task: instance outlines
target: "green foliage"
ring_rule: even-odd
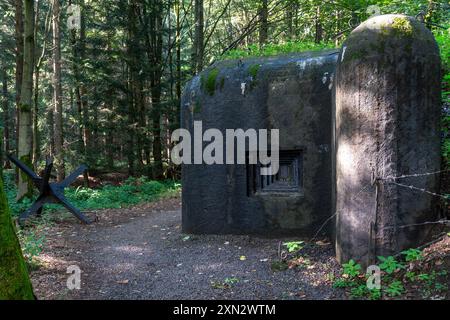
[[[227,278],[224,280],[224,284],[225,283],[229,285],[233,285],[239,282],[239,279],[232,277],[234,278]]]
[[[234,277],[230,278],[225,278],[224,281],[220,282],[221,281],[211,281],[211,286],[216,289],[222,289],[222,290],[231,288],[231,287],[239,282],[239,279],[238,279]]]
[[[121,208],[139,204],[139,203],[155,201],[163,196],[177,193],[180,188],[180,183],[173,181],[168,181],[162,182],[150,180],[144,176],[140,178],[129,178],[120,186],[107,185],[99,189],[92,189],[83,187],[73,188],[67,188],[64,193],[71,203],[81,210],[87,210],[106,209]],[[11,207],[13,216],[17,216],[24,211],[31,205],[31,200],[25,199],[18,204],[15,200],[15,185],[12,171],[7,173],[8,178],[7,189],[8,198],[12,205]],[[48,205],[45,209],[54,210],[62,207],[58,205]]]
[[[348,262],[349,263],[343,264],[343,274],[349,276],[350,278],[354,278],[360,275],[361,271],[361,265],[356,263],[353,259]]]
[[[405,271],[405,266],[399,262],[393,257],[383,257],[379,257],[381,263],[378,267],[385,272],[381,272],[381,289],[369,289],[366,282],[369,280],[368,273],[365,278],[360,275],[360,267],[354,260],[350,260],[347,264],[343,264],[342,276],[333,279],[333,287],[346,290],[350,297],[354,299],[366,299],[375,300],[382,299],[384,294],[390,297],[399,297],[405,294],[406,290],[404,284],[409,284],[409,287],[417,289],[421,296],[425,298],[430,297],[434,294],[440,294],[448,291],[448,285],[445,283],[448,272],[445,270],[438,271],[434,270],[429,273],[418,273],[411,271]],[[402,252],[405,257],[405,261],[410,262],[419,261],[423,259],[423,255],[421,251],[417,249],[410,249]]]
[[[350,297],[354,299],[367,298],[370,300],[378,300],[382,298],[382,291],[379,289],[368,289],[367,285],[366,284],[362,284],[358,286],[351,288],[350,293]]]
[[[408,262],[412,262],[420,260],[423,258],[422,253],[420,250],[416,249],[408,249],[410,250],[403,251],[402,254],[405,255],[405,261]]]
[[[304,242],[302,241],[295,241],[291,242],[287,242],[282,244],[287,248],[289,253],[295,253],[301,250],[303,247]]]
[[[350,297],[353,298],[361,298],[367,295],[369,291],[366,285],[360,285],[356,287],[351,289],[350,293]]]
[[[368,296],[370,300],[380,300],[382,297],[382,290],[378,289],[371,289],[373,290],[369,290],[369,292]]]
[[[66,197],[80,209],[95,209],[120,208],[138,204],[144,202],[150,202],[158,199],[163,195],[170,193],[177,192],[180,187],[179,183],[172,181],[161,182],[149,180],[146,176],[139,178],[129,178],[122,186],[116,186],[108,185],[100,189],[90,189],[81,187],[74,189],[73,188],[67,189]]]
[[[33,266],[34,262],[34,258],[38,256],[42,252],[43,248],[46,238],[44,234],[39,234],[33,230],[26,231],[28,230],[19,230],[18,235],[20,242],[22,245],[22,251],[24,256],[26,260],[29,265]]]
[[[450,98],[450,29],[447,24],[447,30],[436,30],[434,33],[437,42],[439,46],[441,55],[443,76],[442,85],[442,100],[444,104],[443,114],[441,120],[444,137],[442,144],[442,155],[448,168],[450,165]]]
[[[401,281],[397,280],[395,280],[387,287],[386,292],[390,297],[395,297],[399,296],[403,294],[405,290],[403,285]]]
[[[416,279],[416,275],[415,272],[408,271],[407,273],[406,271],[405,277],[408,281],[412,282]]]
[[[358,284],[354,281],[349,279],[343,278],[337,278],[339,279],[335,279],[335,280],[333,283],[333,287],[336,288],[349,288],[354,287]]]
[[[387,257],[385,257],[379,256],[378,259],[380,260],[381,264],[379,265],[380,269],[384,271],[388,274],[391,274],[400,269],[403,269],[404,267],[405,266],[398,262],[397,262],[395,258],[391,256]]]
[[[225,60],[234,59],[238,59],[252,57],[260,57],[271,56],[309,51],[316,51],[326,49],[332,49],[336,48],[334,44],[330,43],[322,43],[318,44],[313,42],[287,42],[283,44],[268,44],[260,48],[258,45],[251,45],[245,49],[237,49],[229,51],[221,58]]]

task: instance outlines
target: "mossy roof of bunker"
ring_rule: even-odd
[[[339,53],[339,49],[327,49],[319,51],[310,51],[280,54],[273,56],[251,57],[247,57],[243,59],[239,59],[218,61],[203,71],[200,75],[207,75],[214,70],[219,70],[219,74],[215,75],[218,77],[223,69],[231,69],[242,68],[251,76],[257,75],[262,68],[267,65],[273,65],[279,62],[285,64],[293,62],[297,62],[302,59],[315,58],[328,55],[333,55]]]
[[[336,49],[326,49],[324,50],[306,51],[302,52],[286,53],[273,56],[249,57],[243,59],[239,59],[218,61],[204,70],[199,74],[201,90],[211,96],[214,96],[216,90],[224,87],[225,79],[234,73],[238,72],[249,78],[252,81],[256,81],[259,74],[264,68],[269,68],[278,65],[287,65],[293,63],[295,64],[303,60],[318,58],[335,55],[337,56],[340,50]]]
[[[328,56],[338,55],[339,51],[338,49],[324,49],[326,50],[288,53],[281,54],[274,56],[250,57],[242,59],[226,60],[216,62],[204,70],[199,75],[199,87],[197,87],[210,96],[213,96],[218,89],[222,90],[224,86],[226,79],[230,79],[231,75],[234,79],[237,74],[239,74],[244,77],[243,81],[250,81],[251,85],[255,85],[261,71],[272,68],[276,66],[284,66],[290,64],[297,64],[302,61],[309,59],[322,58]]]

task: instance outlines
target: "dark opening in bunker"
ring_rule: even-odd
[[[272,175],[261,175],[261,168],[270,167],[259,164],[248,164],[249,154],[247,154],[247,192],[249,196],[259,193],[301,193],[303,185],[302,181],[303,173],[303,161],[302,152],[299,150],[280,150],[279,155],[279,168],[278,172]]]

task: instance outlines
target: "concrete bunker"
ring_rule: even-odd
[[[193,132],[194,121],[202,121],[203,129],[217,128],[225,135],[225,129],[280,129],[280,177],[262,178],[258,176],[259,167],[252,165],[200,164],[182,165],[183,193],[182,222],[183,232],[209,234],[246,234],[312,236],[332,215],[337,214],[337,223],[326,224],[325,233],[336,235],[337,255],[340,262],[354,259],[366,265],[377,255],[390,255],[408,247],[418,246],[430,235],[428,228],[397,228],[402,225],[438,220],[433,198],[424,193],[411,192],[391,183],[384,183],[393,177],[436,171],[440,169],[440,62],[438,48],[432,34],[420,23],[412,18],[398,15],[373,17],[354,30],[340,51],[328,51],[220,62],[209,68],[186,85],[182,102],[181,127]],[[439,175],[429,175],[409,182],[432,192],[438,192]]]
[[[278,175],[261,177],[259,165],[183,165],[183,231],[191,233],[229,233],[274,235],[279,234],[310,235],[327,219],[331,211],[331,139],[332,83],[338,52],[334,50],[316,53],[305,53],[274,57],[221,62],[206,70],[186,86],[182,104],[182,127],[193,131],[194,121],[202,121],[203,130],[216,127],[225,135],[225,129],[280,129],[280,169]]]
[[[439,49],[431,32],[421,23],[413,18],[400,15],[385,15],[370,19],[354,30],[343,45],[336,73],[335,125],[336,129],[336,207],[337,216],[336,235],[338,261],[343,262],[353,259],[369,264],[375,262],[377,256],[389,256],[424,243],[432,234],[433,225],[405,226],[440,220],[433,207],[437,202],[434,196],[406,187],[411,186],[435,193],[439,193],[439,174],[429,174],[440,170],[440,118],[441,112],[440,89],[440,62]]]

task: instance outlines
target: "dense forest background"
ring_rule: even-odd
[[[443,95],[447,105],[443,113],[444,137],[448,137],[449,115],[448,107],[450,42],[449,37],[450,6],[446,0],[414,0],[410,1],[364,0],[135,0],[122,1],[103,0],[5,0],[0,3],[0,55],[2,149],[2,163],[4,168],[12,168],[4,155],[10,153],[16,154],[20,159],[39,170],[46,156],[53,155],[58,180],[82,162],[89,166],[89,174],[94,176],[103,172],[120,172],[134,176],[147,176],[152,179],[178,178],[178,170],[169,162],[170,133],[179,126],[180,97],[184,83],[203,69],[217,60],[339,46],[345,38],[358,24],[374,14],[401,13],[415,16],[426,24],[434,33],[440,45],[443,59]],[[32,191],[19,174],[18,198]],[[448,139],[443,141],[444,158],[450,155],[450,143]]]

